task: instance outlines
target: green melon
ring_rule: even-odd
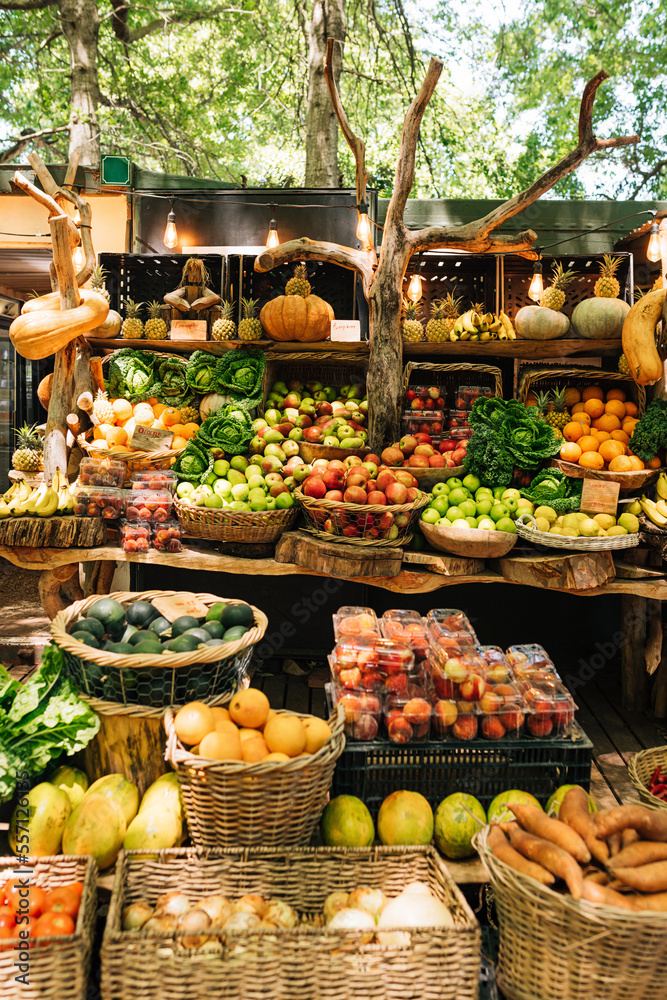
[[[480,802],[473,796],[463,793],[454,793],[440,802],[435,815],[435,843],[439,850],[449,859],[458,859],[472,856],[475,852],[471,842],[474,834],[488,823],[486,813]]]
[[[321,835],[325,846],[336,847],[364,847],[372,845],[375,837],[375,830],[371,815],[367,807],[359,798],[349,795],[341,795],[332,799],[325,808],[321,821]]]
[[[419,793],[406,790],[401,790],[393,793],[384,800],[379,811],[377,823],[378,837],[383,845],[428,845],[433,838],[434,822],[433,812],[426,798]]]
[[[530,805],[543,809],[538,800],[530,793],[516,789],[511,789],[497,795],[490,804],[488,811],[488,822],[504,822],[514,820],[514,816],[508,807],[510,803]]]
[[[11,850],[16,854],[28,845],[30,856],[39,857],[60,854],[63,833],[72,808],[70,799],[65,791],[46,781],[33,786],[19,801],[11,816],[8,837]]]

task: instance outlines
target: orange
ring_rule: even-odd
[[[600,429],[609,432],[620,429],[621,427],[621,421],[617,415],[610,413],[604,413],[599,419],[599,425]]]
[[[174,726],[178,737],[184,744],[193,745],[199,743],[204,737],[214,729],[215,721],[211,709],[203,703],[195,701],[187,704],[180,709],[174,718]]]
[[[627,416],[635,417],[638,416],[638,408],[636,404],[630,400],[625,403],[626,415]]]
[[[264,728],[263,735],[270,752],[278,752],[287,753],[289,757],[295,757],[302,753],[306,746],[306,732],[300,717],[293,715],[276,715],[276,717],[270,720]]]
[[[615,430],[611,432],[611,437],[615,440],[619,441],[626,445],[629,443],[629,435],[625,431],[621,430]]]
[[[305,752],[310,754],[315,753],[330,739],[332,734],[329,725],[322,719],[312,716],[308,716],[302,721],[306,732],[306,741]]]
[[[576,402],[571,408],[571,413],[573,414],[577,412],[584,412],[584,405],[583,401]]]
[[[614,388],[607,391],[606,396],[607,401],[613,400],[617,400],[623,402],[626,400],[626,393],[622,389],[618,389]]]
[[[132,416],[133,411],[132,404],[126,399],[119,398],[112,401],[113,408],[116,415],[116,420],[123,421],[130,419]]]
[[[581,394],[579,390],[573,387],[570,387],[565,390],[565,395],[564,397],[566,406],[572,408],[573,406],[581,401]]]
[[[572,420],[590,426],[591,422],[591,418],[589,414],[588,414],[583,411],[576,411],[572,413]]]
[[[609,471],[616,472],[625,472],[632,471],[633,467],[631,463],[632,459],[626,456],[618,456],[609,463]]]
[[[183,437],[178,436],[174,436],[171,443],[171,449],[173,450],[185,448],[187,444],[187,440]]]
[[[216,732],[239,735],[239,730],[229,718],[227,719],[216,719],[214,728]]]
[[[594,397],[587,399],[584,403],[584,410],[593,418],[597,418],[601,416],[604,411],[604,405],[601,399]]]
[[[210,709],[213,715],[216,724],[220,721],[230,721],[230,715],[228,709],[221,707],[215,706]]]
[[[570,421],[563,429],[562,433],[566,441],[573,442],[578,440],[583,435],[584,431],[583,425],[577,421]]]
[[[172,424],[169,428],[175,436],[181,437],[185,437],[183,432],[185,428],[183,424],[179,423],[177,424]],[[157,423],[152,426],[159,424],[159,420],[155,422]]]
[[[622,424],[622,429],[631,436],[635,426],[639,421],[634,418],[626,418]]]
[[[625,454],[625,446],[620,442],[610,440],[602,443],[599,448],[599,453],[606,463],[610,463],[614,458]]]
[[[242,760],[242,751],[240,738],[235,734],[215,731],[207,733],[201,741],[199,751],[201,756],[214,760]]]
[[[573,442],[566,442],[561,446],[559,454],[561,460],[576,463],[580,458],[582,453],[581,449],[577,443],[572,441]]]
[[[95,425],[93,431],[93,439],[96,440],[105,438],[105,434],[102,428],[104,427],[109,428],[113,425]]]
[[[592,435],[597,439],[599,443],[611,439],[611,433],[596,428],[592,431]]]
[[[630,461],[632,470],[635,471],[639,471],[645,468],[644,462],[637,456],[633,454],[628,455]]]
[[[599,446],[599,442],[596,437],[589,435],[584,435],[577,442],[582,452],[597,451]]]
[[[656,456],[646,463],[646,468],[655,469],[661,467],[661,460],[659,456]]]
[[[264,759],[265,762],[272,761],[280,761],[282,762],[287,761],[291,758],[288,755],[280,752],[274,752],[267,755]]]
[[[596,451],[586,451],[581,456],[579,460],[579,465],[585,468],[596,470],[601,470],[604,466],[604,461],[601,455]]]
[[[123,428],[117,427],[110,427],[105,435],[105,439],[110,446],[121,446],[126,444],[128,440],[127,432]]]
[[[241,727],[255,729],[260,728],[266,723],[270,709],[269,700],[265,694],[257,689],[249,688],[237,693],[232,699],[228,706],[231,719]]]
[[[268,756],[269,752],[267,745],[265,741],[260,734],[256,734],[255,738],[246,740],[241,742],[241,751],[243,760],[248,763],[255,763],[263,760]]]
[[[167,408],[165,404],[157,403],[152,406],[153,413],[156,419],[160,418],[163,411]]]
[[[151,397],[147,402],[151,407],[157,404],[159,402],[158,401],[157,397]]]
[[[197,434],[200,425],[194,422],[189,422],[184,425],[183,428],[182,436],[187,438],[188,440]]]
[[[617,399],[610,399],[605,404],[605,413],[614,415],[621,419],[625,418],[626,412],[626,407],[624,403]]]
[[[604,399],[604,394],[601,388],[597,386],[586,386],[582,393],[582,400],[585,402],[591,399],[597,399],[601,401]]]
[[[180,423],[181,417],[180,410],[170,407],[165,407],[161,414],[161,420],[165,427],[170,427],[179,423]]]

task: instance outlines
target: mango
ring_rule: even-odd
[[[138,810],[138,815],[148,812],[159,813],[163,811],[173,812],[182,822],[183,812],[178,779],[175,772],[170,772],[159,777],[145,792]]]
[[[62,840],[62,849],[64,854],[89,855],[93,857],[100,869],[104,869],[114,862],[122,846],[126,831],[126,824],[123,810],[115,799],[106,795],[89,792],[70,815],[64,830]]]
[[[72,808],[68,795],[62,790],[49,782],[43,782],[36,785],[20,800],[10,819],[9,838],[10,848],[15,854],[19,853],[18,849],[27,847],[30,856],[39,857],[60,854],[63,833]]]
[[[89,785],[88,778],[84,771],[64,765],[54,770],[48,778],[49,782],[59,788],[67,794],[70,800],[72,808],[75,808],[79,803],[88,789]]]
[[[123,848],[127,850],[136,849],[153,849],[172,848],[180,845],[182,834],[182,822],[179,816],[170,808],[162,811],[149,811],[138,813],[127,829],[123,842]]]
[[[125,819],[126,826],[128,826],[137,813],[139,804],[139,792],[137,786],[127,780],[123,774],[115,773],[103,776],[93,783],[88,790],[84,798],[93,795],[103,795],[116,801],[121,808]]]

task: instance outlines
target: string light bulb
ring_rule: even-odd
[[[533,266],[533,274],[528,293],[528,297],[535,302],[539,302],[543,292],[544,288],[542,273],[542,265],[540,261],[536,261]]]
[[[647,259],[652,262],[657,262],[661,260],[661,252],[659,230],[659,224],[654,220],[650,229],[650,236],[647,249]]]
[[[86,256],[81,243],[73,250],[72,261],[75,273],[80,272],[85,267],[86,261]]]
[[[421,260],[418,260],[417,265],[417,270],[413,273],[408,286],[407,297],[414,303],[418,302],[422,296],[422,278],[420,273],[421,269]]]
[[[368,208],[366,202],[362,201],[357,207],[358,217],[356,232],[356,237],[362,244],[363,250],[369,250],[373,247],[371,224],[368,214]]]
[[[172,249],[178,245],[178,235],[176,225],[176,218],[173,209],[173,203],[170,199],[170,210],[167,217],[167,222],[164,234],[163,241],[164,244],[167,248]]]
[[[274,211],[274,206],[271,206],[272,212],[272,217],[269,224],[269,229],[266,242],[266,248],[269,249],[276,248],[280,243]]]

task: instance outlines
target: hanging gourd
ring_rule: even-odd
[[[307,278],[306,267],[303,263],[295,267],[294,276],[286,283],[285,294],[270,300],[263,307],[260,313],[260,321],[268,337],[276,341],[316,342],[326,339],[330,336],[331,322],[334,318],[334,311],[330,304],[318,296],[311,294],[311,285]]]

